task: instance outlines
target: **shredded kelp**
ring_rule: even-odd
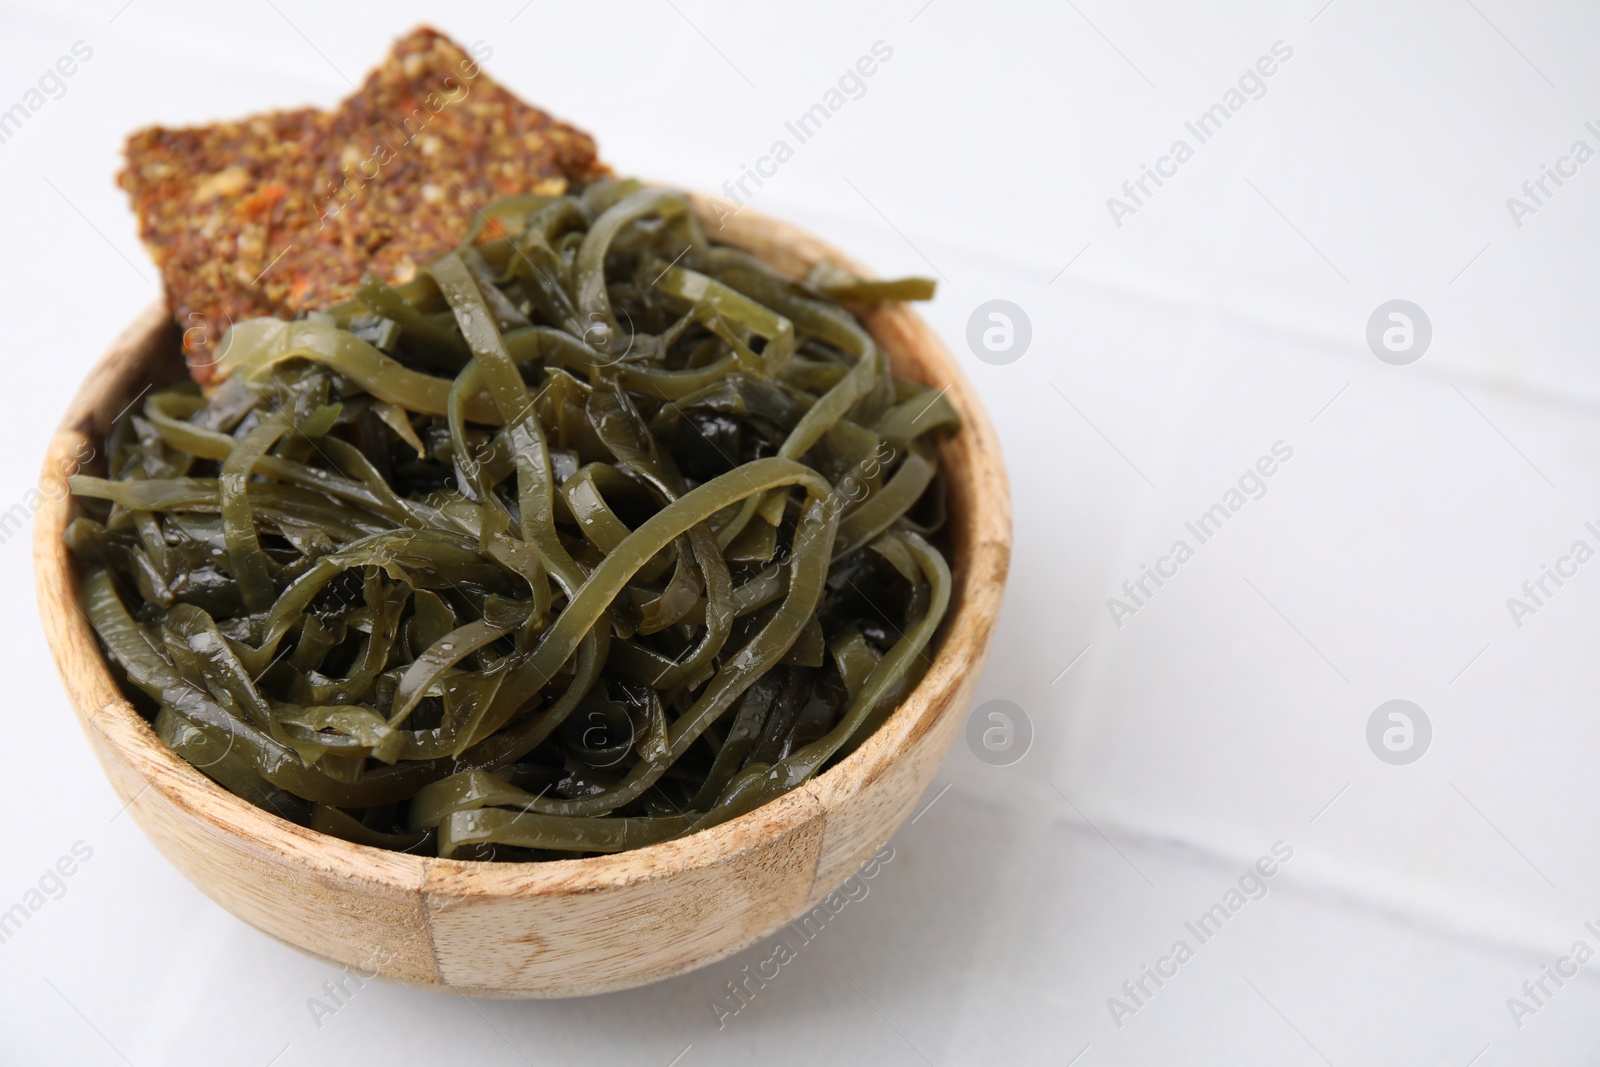
[[[898,378],[847,305],[931,295],[931,282],[869,282],[825,263],[800,283],[785,280],[744,252],[707,241],[683,195],[610,180],[565,197],[516,196],[486,209],[462,244],[398,286],[368,275],[350,302],[291,321],[239,322],[226,338],[210,395],[189,384],[143,396],[109,431],[105,475],[71,479],[82,513],[68,528],[87,616],[162,740],[225,788],[294,822],[367,845],[463,859],[530,860],[615,852],[679,837],[746,812],[807,780],[868,737],[919,680],[950,595],[950,572],[936,540],[945,504],[934,441],[959,423],[943,392]]]

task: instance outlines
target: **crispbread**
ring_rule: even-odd
[[[129,137],[120,184],[129,192],[139,219],[141,236],[163,275],[169,307],[184,332],[185,357],[196,380],[208,381],[222,336],[231,323],[259,315],[289,316],[348,298],[364,271],[403,282],[423,263],[460,242],[480,208],[504,195],[553,192],[609,174],[588,135],[519,100],[481,72],[493,50],[479,42],[468,51],[426,26],[399,40],[358,91],[331,112],[305,108],[187,129],[148,128]]]

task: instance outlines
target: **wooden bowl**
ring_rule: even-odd
[[[44,630],[83,728],[115,790],[156,847],[208,896],[250,924],[319,958],[418,985],[444,986],[477,996],[556,997],[594,994],[637,986],[704,966],[750,945],[804,914],[864,863],[910,814],[961,727],[999,609],[1010,554],[1010,506],[1006,477],[995,433],[958,366],[927,325],[906,306],[885,306],[865,320],[899,374],[944,389],[965,423],[940,449],[948,484],[954,590],[930,670],[902,706],[848,758],[798,789],[740,818],[678,840],[615,855],[539,863],[495,863],[419,857],[355,844],[292,824],[227,792],[171,751],[120,693],[84,614],[62,534],[75,509],[63,479],[82,463],[88,468],[112,421],[149,385],[181,377],[177,330],[163,306],[149,307],[115,343],[75,396],[47,455],[35,528],[35,564]],[[854,268],[846,257],[791,226],[744,211],[720,221],[706,200],[695,202],[713,239],[747,249],[786,275],[799,276],[821,257]]]

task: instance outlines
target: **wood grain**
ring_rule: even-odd
[[[992,633],[1010,560],[1010,497],[997,439],[972,389],[933,332],[907,306],[885,306],[865,314],[866,325],[901,375],[944,390],[965,424],[939,447],[948,485],[954,587],[951,606],[924,679],[880,729],[844,761],[799,789],[740,818],[684,839],[616,855],[536,864],[484,863],[410,856],[350,843],[289,823],[226,792],[168,749],[120,692],[83,614],[62,533],[74,513],[63,479],[79,467],[97,471],[102,461],[85,453],[99,444],[113,419],[146,388],[183,374],[175,327],[159,304],[142,313],[97,365],[73,400],[47,454],[33,539],[38,596],[45,633],[81,725],[117,794],[159,851],[215,901],[252,925],[314,956],[405,982],[500,998],[577,996],[628,988],[703,966],[756,942],[802,914],[854,871],[909,815],[959,731]],[[709,237],[750,250],[781,272],[797,277],[823,258],[865,274],[861,267],[809,234],[749,211],[721,216],[705,198],[693,197]]]

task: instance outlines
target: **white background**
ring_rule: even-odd
[[[756,999],[719,1031],[709,1001],[771,942],[696,974],[626,994],[567,1003],[493,1003],[369,983],[320,1026],[306,1004],[336,972],[274,943],[210,903],[160,859],[113,797],[75,725],[36,624],[26,533],[0,543],[0,661],[7,683],[0,910],[81,840],[94,855],[0,952],[0,1061],[10,1064],[594,1063],[1149,1064],[1581,1064],[1600,1052],[1600,960],[1516,1025],[1506,1000],[1600,922],[1598,563],[1585,567],[1518,628],[1505,603],[1600,518],[1600,364],[1596,358],[1600,161],[1590,162],[1518,227],[1505,202],[1600,120],[1600,8],[1506,0],[1303,0],[1230,4],[998,3],[963,0],[741,5],[703,0],[584,4],[452,4],[441,30],[492,47],[491,76],[589,131],[619,170],[717,192],[880,40],[894,56],[760,192],[752,206],[807,226],[884,272],[941,276],[929,316],[975,380],[1004,439],[1017,511],[1013,578],[979,700],[1013,700],[1032,721],[1033,747],[1013,766],[986,766],[960,741],[879,878]],[[127,132],[342,98],[396,37],[441,4],[41,2],[0,8],[1,109],[81,39],[94,56],[0,153],[0,311],[6,325],[3,511],[34,482],[47,436],[87,368],[159,287],[113,173]],[[1294,458],[1134,616],[1115,625],[1106,603],[1279,440]],[[1136,1014],[1115,1023],[1106,1001],[1160,956],[1278,840],[1294,859]],[[1265,88],[1119,228],[1105,201],[1155,159],[1279,40],[1293,50]],[[1381,763],[1365,742],[1368,716],[1394,697],[1420,704],[1434,727],[1427,755],[1407,767]],[[1368,315],[1396,297],[1426,309],[1434,340],[1420,363],[1391,367],[1366,347]],[[1018,303],[1032,322],[1031,347],[1009,366],[979,362],[964,340],[973,309],[995,297]]]

